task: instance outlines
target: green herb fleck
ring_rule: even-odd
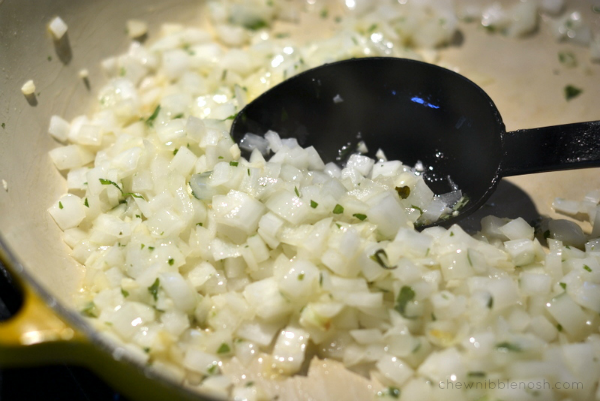
[[[246,383],[245,386],[246,387],[252,387],[255,383],[252,381],[250,381]]]
[[[124,298],[125,296],[125,298],[128,297],[130,295],[129,292],[123,289],[121,289],[121,292]]]
[[[341,214],[345,211],[344,210],[343,206],[336,204],[336,205],[333,210],[333,214]]]
[[[154,121],[157,117],[159,113],[161,108],[160,104],[158,105],[157,105],[154,111],[148,118],[145,122],[148,126],[153,126]]]
[[[203,223],[200,222],[195,225],[202,227],[203,227]]]
[[[142,243],[140,249],[144,249],[145,248],[145,244]]]
[[[267,22],[261,19],[257,19],[253,21],[250,21],[244,24],[245,28],[256,31],[257,30],[268,27],[268,26]]]
[[[377,395],[379,397],[388,397],[388,396],[392,398],[397,399],[399,398],[401,393],[400,389],[391,386],[386,389],[378,392]]]
[[[235,167],[237,167],[239,163],[234,161],[230,161],[229,165]]]
[[[496,345],[496,349],[503,352],[520,352],[522,351],[521,347],[517,344],[513,344],[508,342],[503,342]]]
[[[170,266],[173,266],[174,263],[174,259],[173,258],[169,258],[168,263]]]
[[[454,236],[454,233],[451,231],[449,236],[452,237]]]
[[[419,207],[414,205],[411,205],[411,208],[419,211],[420,213],[421,216],[424,212],[422,209],[422,208]]]
[[[317,209],[318,203],[313,200],[311,200],[310,203],[311,208],[315,209],[316,207]]]
[[[559,332],[562,332],[563,330],[563,326],[561,324],[557,324],[557,325],[556,327]]]
[[[297,197],[300,197],[300,195],[299,191],[297,187],[294,187],[294,190]]]
[[[59,209],[63,209],[64,208],[62,203],[60,200],[58,204],[59,208]]]
[[[587,265],[583,265],[583,269],[589,272],[592,272],[592,269]]]
[[[303,281],[305,276],[305,274],[304,273],[300,273],[297,277],[298,281]]]
[[[143,350],[145,353],[150,353],[151,349],[152,348],[147,347],[144,347]]]
[[[578,96],[582,93],[582,89],[576,87],[572,85],[566,85],[564,89],[565,99],[568,101]]]
[[[177,154],[179,150],[180,149],[174,149],[173,151],[173,155],[177,155]]]
[[[600,14],[600,6],[595,5],[593,7],[592,5],[592,10],[595,14],[596,13]]]
[[[4,130],[5,128],[5,123],[3,122],[2,124],[1,122],[1,126]]]
[[[404,186],[400,187],[396,187],[395,189],[401,199],[407,199],[409,196],[411,191],[409,186]]]
[[[278,33],[274,35],[276,38],[280,39],[285,38],[290,36],[290,33]]]
[[[364,214],[361,214],[357,213],[352,215],[354,216],[352,217],[355,217],[360,220],[363,221],[368,217]]]
[[[125,76],[126,74],[126,69],[123,67],[121,67],[119,73],[120,76]]]
[[[160,283],[159,278],[156,278],[156,279],[152,285],[148,287],[148,290],[153,297],[156,302],[158,298],[158,292]]]
[[[212,375],[212,374],[216,373],[218,366],[217,362],[213,362],[212,365],[211,363],[207,369],[207,372]]]
[[[324,19],[328,17],[329,13],[328,9],[327,8],[323,8],[320,13],[320,17]]]
[[[432,311],[431,316],[431,320],[433,321],[437,321],[437,317],[436,316]]]
[[[563,290],[566,290],[567,286],[567,284],[563,282],[560,282],[559,284]]]
[[[251,174],[250,173],[250,169],[247,169],[247,173],[249,177]]]
[[[379,26],[375,23],[373,24],[367,29],[367,33],[369,34],[373,33],[377,28]]]
[[[238,113],[234,113],[236,114],[231,115],[226,118],[220,121],[234,120],[237,117]]]
[[[147,248],[151,251],[153,251],[155,248],[156,247],[150,246]]]
[[[48,56],[47,59],[48,61],[52,61],[52,56]]]
[[[494,300],[494,299],[491,295],[490,297],[487,304],[488,309],[492,309],[493,308]]]
[[[377,263],[383,268],[389,270],[394,269],[398,266],[390,266],[389,263],[386,251],[383,249],[378,249],[374,254],[370,255],[370,259],[371,259]]]
[[[90,300],[81,311],[81,313],[85,316],[92,318],[97,318],[98,316],[98,311],[94,302]]]
[[[102,185],[112,185],[116,187],[122,194],[123,192],[123,191],[116,182],[106,179],[100,178],[99,180]]]
[[[222,343],[220,347],[218,348],[217,353],[220,354],[225,354],[230,352],[231,351],[230,346],[226,343]]]
[[[89,208],[88,198],[86,197],[84,201],[84,206],[88,207]]]
[[[400,291],[396,300],[396,304],[394,308],[397,311],[405,318],[411,318],[406,315],[406,307],[410,301],[414,299],[416,294],[413,289],[409,286],[403,286]]]
[[[558,57],[561,64],[565,65],[567,67],[576,67],[578,63],[575,56],[572,52],[568,51],[562,51],[558,53]]]
[[[225,158],[222,156],[218,156],[219,161],[220,160]]]

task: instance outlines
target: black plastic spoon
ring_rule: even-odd
[[[340,160],[346,150],[354,152],[361,139],[367,144],[371,158],[380,147],[389,160],[399,160],[411,166],[420,161],[425,167],[424,176],[432,190],[438,194],[449,192],[453,188],[448,176],[470,200],[459,212],[438,225],[448,226],[480,208],[493,192],[501,177],[532,173],[600,166],[600,121],[587,122],[507,132],[499,112],[491,99],[479,86],[453,71],[419,61],[395,58],[361,58],[327,64],[301,73],[272,88],[247,105],[234,120],[231,130],[232,137],[239,143],[246,133],[261,135],[271,129],[284,138],[295,137],[302,146],[314,146],[325,162]]]

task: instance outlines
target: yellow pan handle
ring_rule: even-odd
[[[19,280],[20,287],[23,295],[23,304],[17,313],[9,319],[0,323],[0,367],[12,367],[62,362],[69,362],[77,359],[75,350],[89,343],[85,336],[73,328],[56,314],[40,297],[32,287]]]

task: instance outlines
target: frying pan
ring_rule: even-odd
[[[46,210],[66,189],[64,178],[53,166],[46,153],[57,145],[46,132],[50,115],[57,114],[70,119],[88,110],[95,100],[94,94],[104,81],[98,64],[102,59],[126,50],[129,41],[124,32],[127,19],[136,18],[148,21],[151,39],[161,23],[167,21],[194,23],[202,21],[201,2],[182,0],[107,0],[95,1],[52,0],[0,0],[0,179],[7,181],[7,191],[0,185],[0,258],[24,294],[24,302],[16,317],[0,324],[0,367],[63,362],[87,366],[131,399],[199,399],[197,395],[127,357],[119,347],[100,336],[80,316],[74,305],[73,296],[79,290],[83,271],[70,257],[60,231]],[[504,118],[507,129],[552,125],[599,119],[600,81],[600,66],[588,64],[586,50],[555,43],[543,26],[540,34],[520,41],[487,33],[473,24],[461,27],[465,37],[461,44],[443,52],[443,60],[449,65],[461,66],[461,73],[481,84],[495,101]],[[542,215],[555,216],[549,205],[555,196],[582,197],[587,190],[600,187],[599,169],[518,176],[505,181],[478,215],[473,216],[463,223],[467,229],[477,229],[479,218],[490,213],[503,217],[522,216],[529,219]],[[57,14],[69,25],[67,46],[55,46],[45,25]],[[569,48],[581,62],[577,68],[567,69],[558,62],[558,51]],[[37,86],[35,98],[26,99],[20,92],[21,84],[32,78]],[[570,101],[565,101],[563,89],[568,83],[585,89],[580,96]],[[78,70],[89,69],[89,89],[78,76]],[[568,6],[578,6],[591,14],[588,1],[572,1]],[[305,30],[317,35],[325,29],[325,25],[316,25],[316,29]]]

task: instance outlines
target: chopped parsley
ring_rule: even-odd
[[[150,246],[147,248],[151,251],[153,251],[155,248],[156,247]]]
[[[184,114],[182,113],[180,113],[176,115],[172,118],[175,119],[180,119],[184,117]]]
[[[299,191],[297,187],[294,187],[294,190],[297,197],[300,197],[300,195]]]
[[[229,116],[222,120],[221,121],[233,120],[237,117],[238,113],[234,113],[236,114],[233,114]]]
[[[266,21],[259,18],[255,19],[256,20],[246,22],[243,26],[247,29],[249,29],[252,31],[257,31],[261,29],[265,28],[269,26]]]
[[[157,105],[153,113],[146,119],[145,123],[149,126],[153,126],[154,121],[157,117],[159,113],[161,108],[160,104],[158,105]]]
[[[179,153],[179,149],[174,149],[173,151],[173,155],[174,157],[177,153],[178,151]]]
[[[329,13],[328,9],[327,8],[323,8],[320,13],[320,17],[324,19],[328,17]]]
[[[563,282],[560,282],[559,284],[563,290],[566,290],[567,286],[567,284]]]
[[[317,208],[318,204],[318,203],[313,200],[311,200],[310,203],[311,208]]]
[[[152,285],[148,287],[148,290],[153,297],[156,302],[158,298],[158,292],[160,284],[159,278],[156,278],[156,279]]]
[[[488,301],[487,306],[490,309],[494,308],[493,307],[494,302],[494,298],[491,296]]]
[[[557,325],[556,327],[559,332],[562,332],[563,330],[563,326],[561,324],[557,324]]]
[[[4,121],[1,125],[2,128],[5,129],[5,124]]]
[[[121,292],[124,298],[125,296],[125,298],[128,297],[130,295],[129,292],[123,289],[121,289]]]
[[[371,259],[377,263],[383,268],[389,270],[394,269],[398,266],[390,266],[387,255],[386,251],[383,249],[378,249],[374,254],[370,255],[370,259]]]
[[[144,249],[145,248],[145,244],[142,243],[140,249]]]
[[[123,196],[128,197],[126,196],[131,196],[135,198],[144,199],[144,198],[141,194],[137,193],[125,193],[117,183],[113,181],[106,179],[100,178],[99,180],[102,185],[112,185],[118,189],[121,193]]]
[[[424,212],[422,209],[422,208],[419,207],[414,205],[411,205],[411,208],[419,211],[420,213],[421,216]]]
[[[174,260],[175,259],[171,258],[168,260],[168,264],[171,266],[173,266],[174,262]]]
[[[235,167],[237,167],[239,163],[234,161],[230,161],[229,165]]]
[[[583,265],[583,269],[591,273],[592,271],[592,269],[587,265]]]
[[[218,366],[217,362],[214,362],[208,366],[207,371],[211,375],[216,373],[217,371]]]
[[[403,186],[401,187],[395,187],[395,189],[401,199],[405,199],[408,198],[411,192],[410,187],[408,186]]]
[[[352,217],[355,217],[360,220],[363,221],[368,217],[364,214],[361,214],[357,213],[352,215],[354,216]]]
[[[276,38],[280,39],[285,38],[290,36],[290,33],[278,33],[274,35]]]
[[[499,343],[496,345],[496,349],[503,352],[520,352],[522,351],[521,347],[517,344],[515,344],[507,342],[501,342],[503,343]]]
[[[305,276],[305,274],[304,273],[300,273],[297,277],[298,281],[303,281]]]
[[[568,101],[578,96],[584,91],[580,88],[576,87],[572,85],[568,85],[564,87],[564,91],[565,99]]]
[[[48,56],[47,59],[48,61],[52,61],[52,56]]]
[[[576,67],[578,63],[575,56],[572,52],[568,51],[562,51],[558,53],[558,57],[561,64],[565,65],[567,67]]]
[[[94,302],[90,300],[81,311],[82,314],[88,317],[93,318],[97,318],[98,316],[98,311]]]
[[[333,214],[341,214],[345,211],[344,210],[343,206],[336,204],[336,205],[333,210]]]
[[[88,207],[89,208],[88,198],[86,197],[84,201],[84,206]]]
[[[60,200],[58,203],[59,209],[63,209],[64,208],[62,203]]]
[[[394,308],[397,311],[405,318],[411,318],[406,315],[406,307],[410,301],[411,301],[415,298],[416,294],[413,289],[409,286],[403,286],[400,291],[396,300],[396,304]]]
[[[230,352],[231,350],[230,346],[226,343],[222,343],[218,349],[217,352],[219,354],[226,354]]]
[[[379,391],[377,394],[378,397],[388,397],[388,396],[395,399],[399,399],[401,392],[398,388],[390,386],[384,390]]]

